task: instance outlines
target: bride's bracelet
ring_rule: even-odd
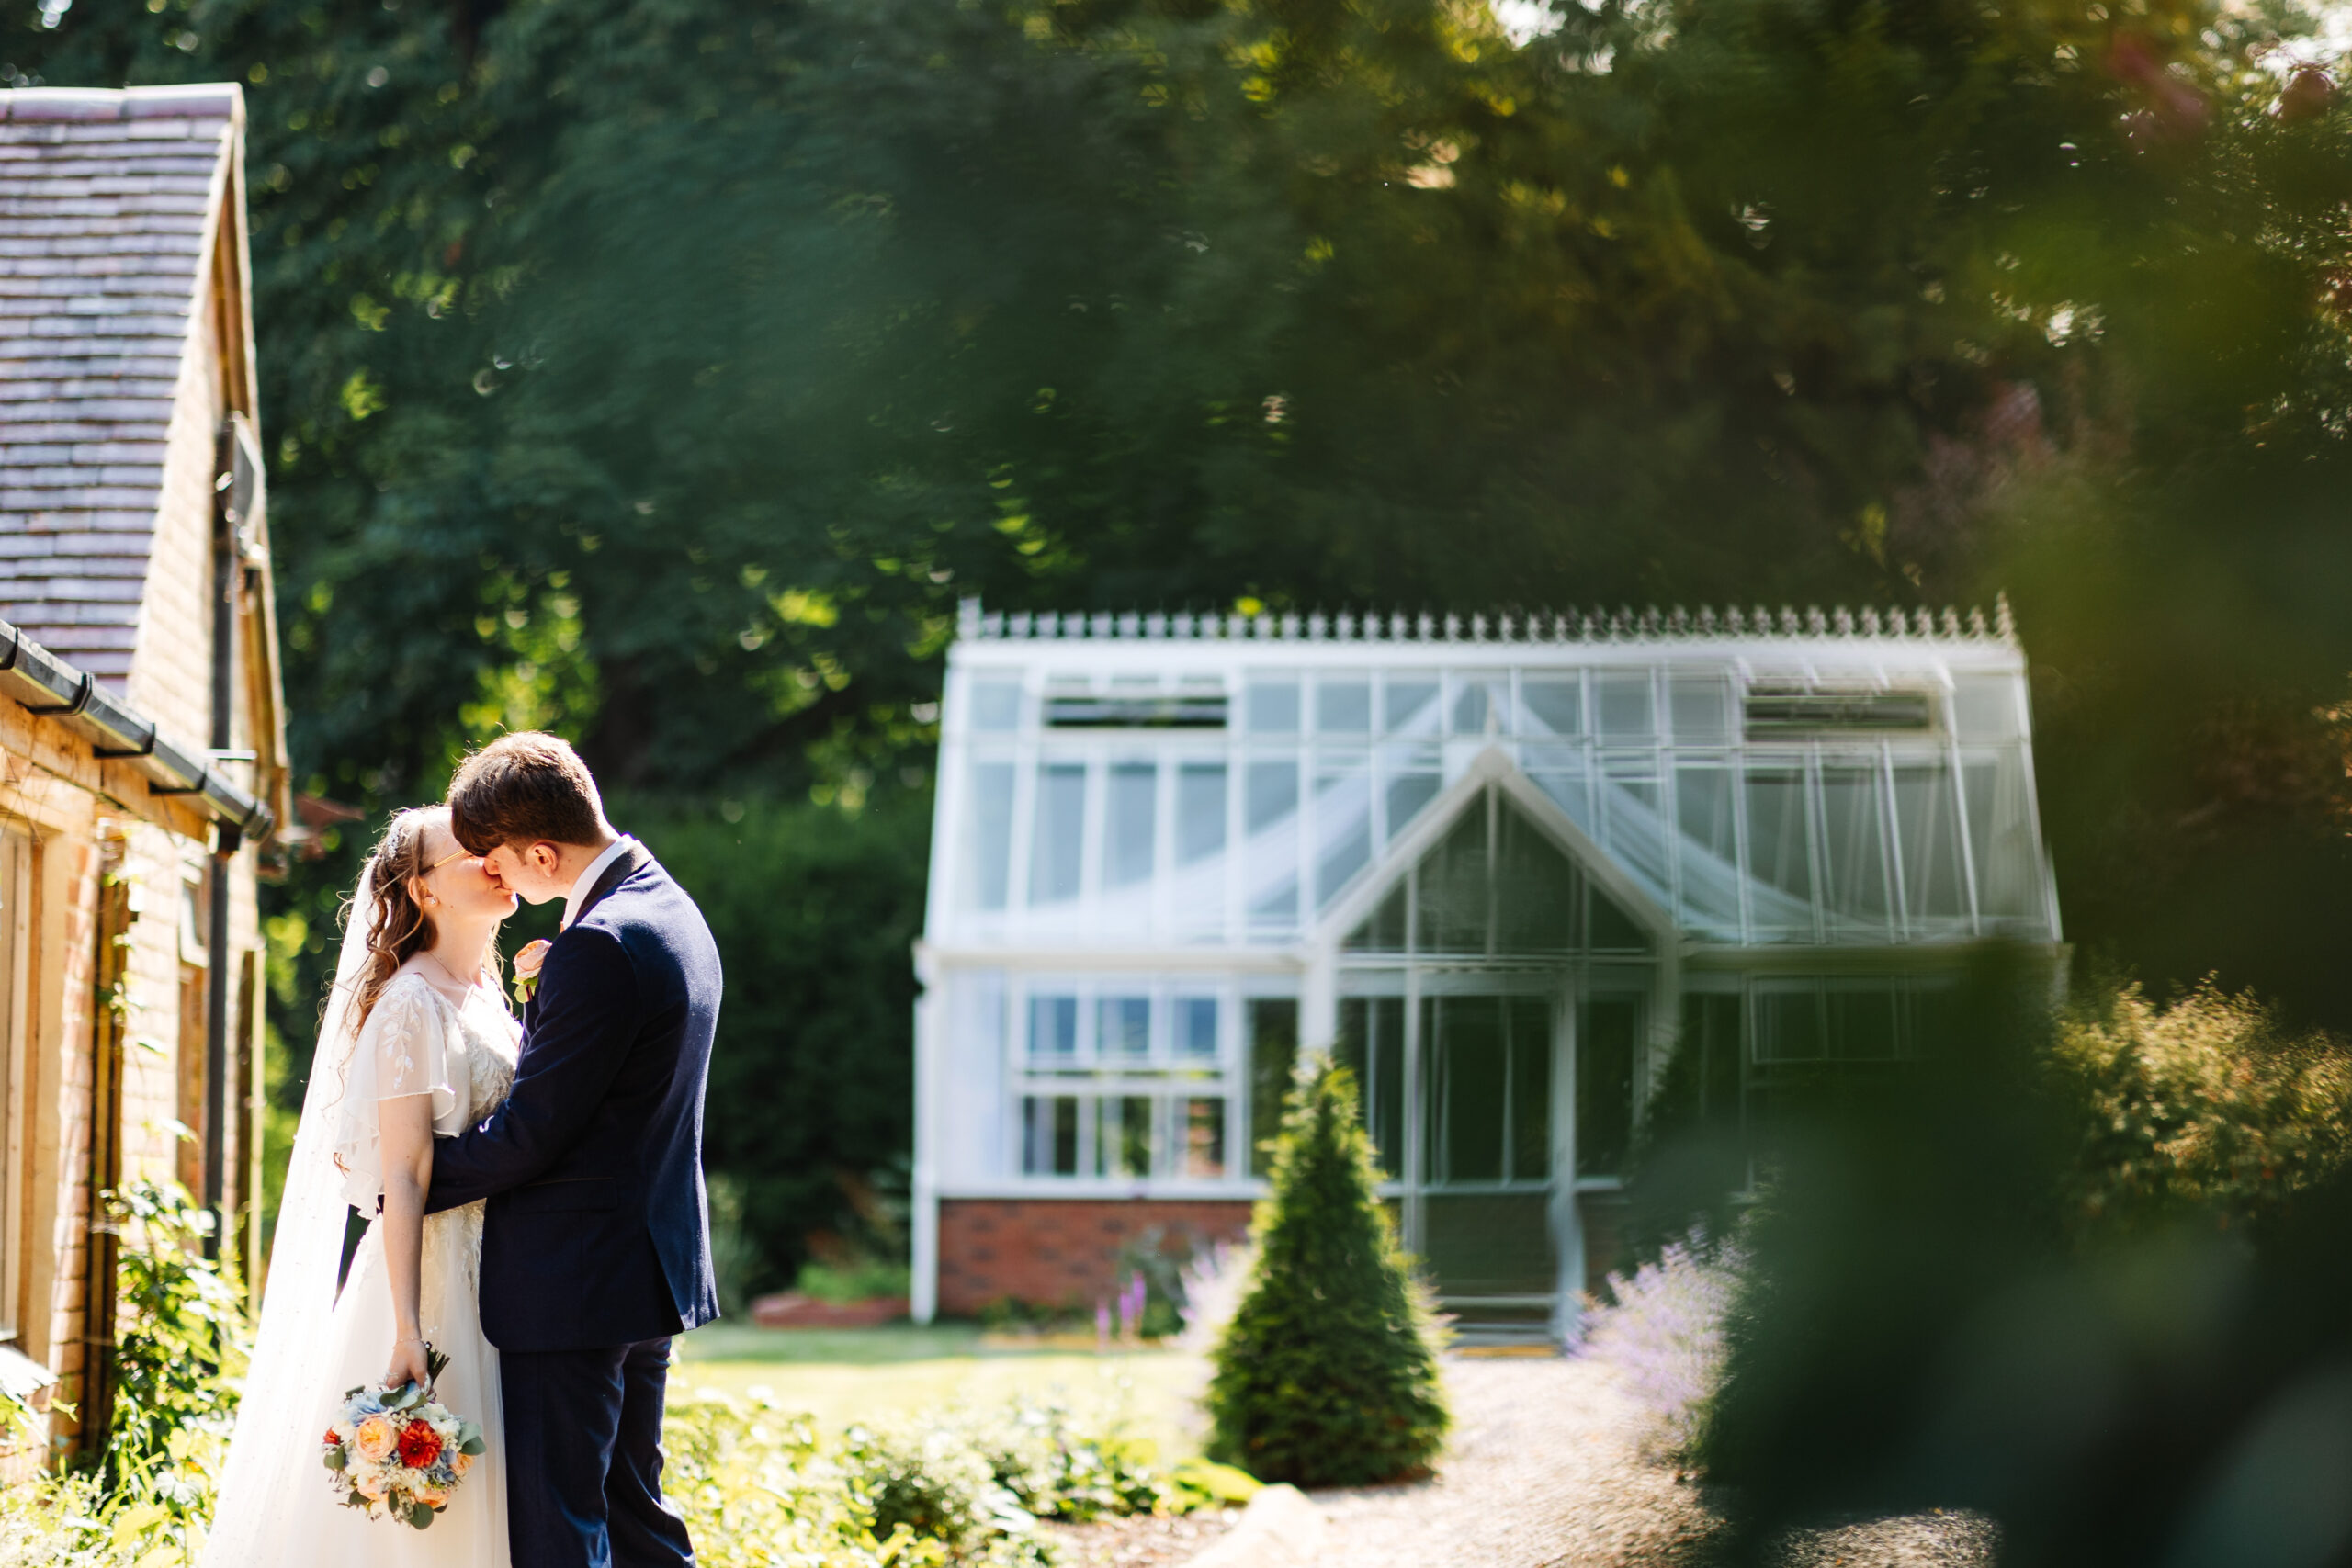
[[[395,1348],[403,1345],[414,1345],[423,1348],[430,1349],[431,1346],[429,1341],[419,1338],[406,1337],[395,1339]]]

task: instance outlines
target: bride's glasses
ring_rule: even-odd
[[[434,872],[453,862],[469,857],[470,852],[462,847],[428,867],[424,874],[429,875]]]

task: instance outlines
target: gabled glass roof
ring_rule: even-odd
[[[1502,622],[1484,642],[1339,621],[1279,635],[1209,621],[1152,634],[1148,618],[1059,619],[1053,633],[977,635],[950,649],[931,933],[935,942],[1049,949],[1339,942],[1338,909],[1420,864],[1437,889],[1487,863],[1497,914],[1556,898],[1584,912],[1541,940],[1544,951],[1578,949],[1596,936],[1583,871],[1523,847],[1569,843],[1703,944],[1877,946],[1966,940],[1996,931],[2055,941],[2059,928],[2034,806],[2024,661],[2007,625],[1898,615],[1775,619],[1760,615],[1650,627]],[[1476,768],[1521,777],[1490,821],[1461,817],[1432,849],[1420,820]],[[1451,894],[1413,905],[1417,942],[1453,941]],[[1524,923],[1480,928],[1495,942],[1536,942]]]

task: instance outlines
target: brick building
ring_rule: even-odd
[[[1123,1250],[1179,1250],[1244,1228],[1295,1062],[1327,1048],[1352,1066],[1403,1238],[1467,1329],[1504,1337],[1562,1333],[1585,1282],[1613,1259],[1635,1129],[1679,1050],[1697,1114],[1745,1128],[1783,1087],[1829,1064],[1897,1059],[1918,1050],[1965,945],[1996,933],[2047,948],[2060,931],[2036,811],[2024,659],[2007,620],[1922,612],[1472,618],[991,615],[967,603],[950,654],[916,1032],[915,1312],[967,1314],[1001,1299],[1085,1305],[1112,1292]]]
[[[43,1381],[81,1416],[52,1416],[49,1445],[61,1453],[103,1432],[111,1396],[105,1355],[114,1323],[115,1238],[93,1224],[93,1193],[138,1177],[181,1179],[224,1216],[227,1244],[258,1265],[263,975],[255,884],[261,845],[285,816],[286,772],[255,397],[243,181],[243,104],[234,85],[114,91],[0,90],[0,1376],[17,1388]]]

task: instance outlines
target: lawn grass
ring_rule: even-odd
[[[1121,1418],[1159,1445],[1166,1461],[1197,1451],[1203,1429],[1194,1399],[1206,1380],[1203,1361],[1184,1352],[1149,1348],[1094,1350],[984,1344],[979,1329],[969,1325],[898,1325],[859,1330],[777,1330],[722,1322],[680,1338],[680,1362],[670,1379],[673,1389],[716,1388],[738,1393],[763,1386],[786,1404],[811,1412],[820,1428],[835,1433],[858,1421],[888,1420],[948,1405],[996,1405],[1022,1398],[1053,1397],[1079,1409]]]

